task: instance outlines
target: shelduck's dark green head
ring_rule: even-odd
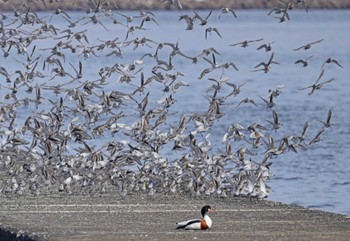
[[[210,207],[212,206],[207,205],[205,206],[203,206],[201,210],[201,213],[203,217],[209,212],[215,211]]]

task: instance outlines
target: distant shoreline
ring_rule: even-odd
[[[177,4],[170,5],[168,0],[121,0],[114,4],[117,1],[102,0],[74,0],[76,1],[68,0],[32,0],[30,4],[30,9],[33,11],[41,11],[54,10],[59,8],[66,10],[85,11],[89,9],[95,9],[99,7],[106,9],[117,10],[115,9],[124,10],[136,10],[140,9],[147,10],[180,10]],[[248,0],[237,0],[233,1],[223,0],[212,1],[206,0],[180,0],[183,10],[200,9],[220,9],[224,7],[235,9],[263,9],[282,8],[284,4],[280,1],[276,0],[264,0],[260,1]],[[308,9],[350,9],[350,1],[344,0],[305,0]],[[23,0],[12,0],[10,1],[0,0],[0,12],[23,9],[23,6],[29,1]],[[303,8],[302,4],[295,4],[294,8],[302,9]],[[177,3],[177,0],[172,0],[173,2]],[[97,5],[93,4],[95,1]],[[99,1],[101,4],[98,6]]]

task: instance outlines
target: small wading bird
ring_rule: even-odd
[[[199,24],[202,26],[206,25],[208,23],[208,19],[212,13],[212,11],[210,11],[206,18],[202,18],[198,13],[194,11],[194,12],[195,15],[193,19],[196,20],[194,19],[199,19],[201,23]]]
[[[217,28],[215,27],[208,27],[207,29],[206,27],[205,34],[205,39],[207,39],[208,31],[211,35],[211,33],[213,30],[221,39],[222,37]]]
[[[328,112],[327,118],[325,122],[320,120],[318,121],[320,122],[325,126],[323,127],[328,128],[333,124],[329,121],[331,121],[332,113],[332,112],[330,109]]]
[[[320,39],[320,40],[315,41],[302,46],[292,50],[297,51],[301,49],[307,50],[310,49],[313,44],[319,43],[323,41],[324,41],[324,39]]]
[[[194,26],[194,17],[191,17],[187,15],[181,15],[179,19],[179,21],[184,20],[185,20],[187,25],[186,30],[192,30]]]
[[[236,109],[238,107],[243,103],[250,103],[256,106],[257,108],[257,105],[254,100],[249,98],[248,96],[247,98],[246,98],[242,100],[237,104]]]
[[[205,205],[207,206],[202,207],[201,211],[202,217],[201,219],[193,219],[177,223],[179,225],[176,229],[196,230],[204,230],[209,229],[212,225],[212,221],[208,214],[209,212],[213,212],[214,211],[209,205]]]
[[[232,13],[235,18],[237,18],[237,16],[234,11],[233,9],[229,8],[221,8],[220,13],[218,19],[222,18],[221,17],[221,14],[226,14],[230,12]]]
[[[279,122],[279,121],[277,113],[274,110],[272,111],[273,121],[267,120],[266,121],[270,123],[272,125],[272,129],[276,131],[278,129],[283,125]]]
[[[304,141],[307,136],[307,133],[306,132],[309,124],[307,120],[305,123],[301,134],[298,138],[300,141]]]
[[[334,78],[330,79],[330,80],[319,83],[318,83],[322,76],[323,76],[324,72],[324,70],[322,70],[322,71],[316,82],[314,84],[303,88],[299,88],[298,90],[304,90],[310,88],[311,88],[311,90],[308,94],[308,95],[312,95],[315,91],[323,87],[325,83],[326,84],[331,82],[335,79]]]
[[[268,73],[271,67],[270,65],[273,64],[279,64],[278,62],[274,61],[273,62],[274,53],[272,53],[270,58],[268,62],[267,63],[263,62],[260,63],[254,67],[256,70],[252,70],[255,72],[258,71],[265,71],[263,72]],[[258,68],[261,66],[263,66],[263,68],[262,69],[256,69]]]
[[[265,103],[267,108],[271,108],[276,105],[275,104],[273,101],[274,95],[270,94],[268,98],[269,99],[262,98],[264,97],[259,96]]]
[[[336,60],[332,58],[328,58],[323,64],[321,68],[322,70],[326,64],[334,63],[335,64],[342,68],[344,67]]]
[[[272,44],[276,41],[274,41],[267,43],[263,44],[256,49],[259,50],[264,48],[266,52],[268,52],[272,50],[272,48],[271,44]]]
[[[316,135],[309,143],[308,145],[314,144],[315,143],[321,141],[321,136],[324,131],[325,131],[326,127],[323,126]]]
[[[241,47],[245,48],[249,46],[249,43],[262,41],[263,39],[262,37],[261,39],[253,40],[244,40],[244,41],[229,45],[230,46],[234,46],[241,45]]]
[[[303,67],[307,67],[309,65],[309,61],[313,56],[312,55],[308,57],[304,60],[302,59],[297,60],[295,63],[296,64],[297,64],[301,63]]]

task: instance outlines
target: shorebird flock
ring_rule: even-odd
[[[43,4],[48,8],[51,1],[27,0],[20,8],[10,12],[0,12],[0,42],[1,50],[0,85],[2,98],[0,106],[0,189],[2,194],[34,194],[51,193],[74,194],[81,193],[100,194],[108,192],[124,196],[131,193],[145,193],[152,195],[158,193],[200,195],[215,195],[224,197],[243,196],[266,198],[271,190],[267,183],[272,174],[270,168],[273,159],[288,152],[304,151],[321,140],[324,132],[332,126],[332,111],[320,114],[325,117],[317,134],[309,133],[309,122],[301,124],[299,133],[291,133],[282,137],[277,135],[282,127],[288,128],[288,123],[281,123],[275,104],[284,86],[270,90],[267,97],[260,97],[264,104],[263,108],[271,111],[271,119],[261,123],[230,123],[221,134],[221,143],[213,143],[210,138],[216,123],[224,116],[223,106],[234,100],[233,108],[258,107],[257,98],[240,98],[246,83],[237,83],[225,75],[225,71],[239,71],[239,63],[233,62],[220,63],[220,53],[213,47],[207,48],[195,55],[182,51],[176,35],[173,42],[162,42],[142,36],[149,26],[162,26],[155,12],[141,10],[126,12],[110,9],[111,0],[90,0],[92,8],[86,9],[84,17],[74,18],[72,13],[59,8],[41,13],[32,11],[34,4]],[[203,96],[208,99],[206,108],[190,113],[173,108],[178,93],[191,88],[191,81],[186,79],[177,58],[199,71],[198,79],[210,83],[211,87]],[[213,18],[222,19],[228,14],[233,20],[239,18],[239,11],[234,9],[208,10],[206,15],[196,11],[183,14],[180,0],[167,3],[178,9],[179,21],[185,32],[199,26],[204,28],[203,38],[224,38],[219,27],[211,27],[210,23]],[[268,55],[266,60],[254,65],[251,71],[266,74],[281,64],[275,57],[273,42],[263,43],[261,38],[232,44],[226,48],[249,48],[251,44],[258,44],[257,51],[265,51]],[[308,10],[306,1],[294,0],[281,1],[277,7],[266,13],[267,17],[277,18],[276,24],[290,20],[289,12],[298,7]],[[333,83],[334,79],[324,80],[323,76],[329,64],[343,67],[336,59],[328,58],[324,63],[314,84],[300,88],[299,92],[310,89],[309,96]],[[322,38],[293,49],[297,51],[306,51],[316,44],[322,44]],[[98,27],[104,29],[106,35],[97,37],[92,41],[91,30]],[[306,68],[313,56],[294,62]],[[101,61],[104,65],[99,67],[87,63],[88,58]],[[111,24],[123,30],[116,35],[110,33]],[[124,56],[136,56],[133,61],[125,63]],[[144,68],[146,62],[153,67],[148,69]],[[96,77],[91,78],[90,73],[94,73]],[[16,63],[8,66],[6,62]]]

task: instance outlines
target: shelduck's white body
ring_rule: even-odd
[[[202,219],[193,219],[177,223],[179,225],[177,228],[177,229],[196,230],[204,230],[209,229],[212,225],[212,219],[208,216],[208,212],[212,212],[213,211],[210,206],[206,205],[208,206],[204,206],[201,211],[202,215]]]

